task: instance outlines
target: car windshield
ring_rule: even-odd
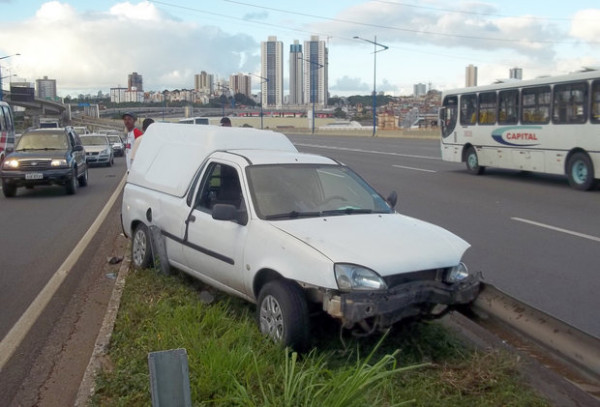
[[[62,132],[44,132],[26,133],[21,136],[15,149],[16,151],[37,150],[64,150],[68,149],[68,141],[65,133],[61,131]]]
[[[121,143],[122,141],[119,136],[115,136],[107,135],[108,138],[111,143]]]
[[[86,137],[82,137],[81,136],[82,144],[86,146],[101,145],[106,145],[108,144],[107,139],[105,136],[84,136]]]
[[[345,215],[371,213],[392,213],[391,208],[381,196],[361,178],[348,167],[336,165],[322,165],[291,164],[287,165],[257,165],[248,167],[247,171],[251,192],[251,196],[259,218],[270,220],[339,215]]]

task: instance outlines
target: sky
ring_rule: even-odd
[[[59,96],[106,93],[113,87],[127,86],[128,73],[137,72],[143,76],[144,90],[193,89],[195,74],[205,71],[225,80],[232,74],[245,73],[260,74],[260,43],[273,35],[284,44],[284,88],[288,94],[289,46],[297,39],[302,44],[315,34],[328,43],[329,55],[329,90],[331,96],[369,95],[373,88],[396,96],[413,94],[413,84],[424,83],[437,91],[465,86],[465,67],[472,64],[478,67],[478,84],[483,85],[508,77],[510,68],[523,68],[523,79],[569,73],[585,67],[600,67],[600,2],[596,0],[551,1],[543,0],[462,1],[458,0],[281,0],[176,0],[154,1],[71,0],[55,1],[29,0],[0,0],[0,59],[1,73],[6,90],[10,81],[22,80],[32,82],[45,76],[56,80]],[[390,47],[373,54],[374,46],[369,40]],[[257,93],[260,80],[254,76],[252,88]]]

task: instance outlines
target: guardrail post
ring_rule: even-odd
[[[188,363],[186,349],[175,349],[172,350],[152,352],[148,354],[148,360],[150,375],[152,407],[192,407],[191,398]]]

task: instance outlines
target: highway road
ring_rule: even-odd
[[[385,197],[394,189],[399,195],[396,211],[445,227],[468,241],[472,246],[467,252],[465,260],[471,270],[481,271],[486,281],[522,301],[556,317],[596,337],[600,337],[600,318],[596,315],[600,305],[600,265],[598,254],[600,250],[600,190],[580,192],[570,188],[565,177],[519,172],[488,168],[483,176],[475,176],[467,173],[463,164],[443,162],[440,157],[440,149],[438,140],[352,137],[289,135],[300,151],[319,153],[342,161],[357,171]]]

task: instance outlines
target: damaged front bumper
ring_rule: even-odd
[[[432,316],[431,311],[436,305],[443,305],[452,306],[468,304],[476,299],[480,291],[480,275],[471,275],[459,283],[449,284],[439,281],[417,281],[405,283],[384,291],[353,292],[327,296],[324,302],[325,311],[331,315],[342,320],[344,327],[349,328],[368,319],[373,319],[369,325],[375,324],[377,329],[384,329],[405,318],[420,316],[423,317]]]

